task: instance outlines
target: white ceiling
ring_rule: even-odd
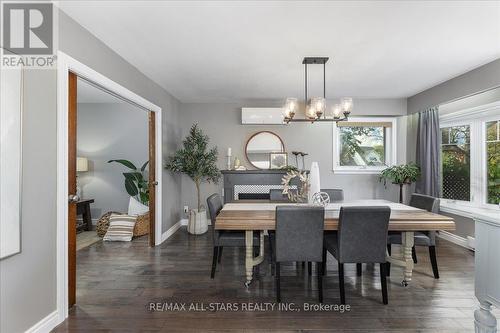
[[[252,99],[282,98],[290,96],[302,97],[304,76],[301,61],[304,56],[330,56],[327,66],[327,95],[331,97],[346,96],[384,98],[407,97],[447,80],[500,57],[500,1],[322,1],[198,1],[60,1],[60,7],[77,21],[128,61],[183,102],[218,102]],[[321,73],[311,68],[311,96],[320,94]]]

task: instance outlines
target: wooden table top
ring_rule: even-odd
[[[337,230],[338,226],[339,210],[341,206],[379,206],[383,205],[391,207],[391,214],[389,226],[389,230],[394,231],[420,231],[443,230],[455,230],[455,223],[451,217],[436,214],[404,205],[394,203],[382,200],[363,200],[361,201],[355,201],[331,204],[325,209],[325,230]],[[246,203],[234,203],[226,204],[217,217],[215,225],[215,229],[220,230],[275,230],[275,211],[276,203],[262,203],[248,202]]]

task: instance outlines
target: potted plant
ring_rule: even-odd
[[[420,176],[420,170],[419,166],[414,163],[408,163],[410,164],[392,166],[385,169],[381,172],[380,181],[384,180],[384,185],[386,185],[386,182],[389,181],[395,184],[399,185],[400,189],[399,198],[399,202],[402,203],[403,201],[403,186],[408,185],[416,181]]]
[[[208,230],[208,226],[206,212],[201,203],[200,192],[200,186],[202,182],[209,182],[217,183],[221,175],[219,170],[216,165],[218,156],[218,152],[216,147],[208,149],[209,138],[202,131],[197,124],[193,124],[188,135],[183,142],[183,148],[179,149],[166,163],[166,169],[175,172],[183,173],[192,179],[195,184],[197,193],[197,209],[189,211],[189,215],[188,232],[192,234],[203,234]]]
[[[131,199],[136,201],[138,205],[142,205],[143,210],[149,210],[148,206],[149,204],[149,186],[146,173],[146,168],[149,162],[150,161],[146,161],[139,170],[133,163],[128,160],[122,159],[118,159],[114,160],[109,160],[108,163],[112,163],[115,162],[121,164],[131,170],[128,172],[124,172],[123,175],[125,177],[124,181],[124,185],[127,192],[131,197]]]

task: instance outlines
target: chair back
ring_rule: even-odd
[[[324,218],[325,214],[324,207],[310,206],[276,206],[276,227],[275,238],[276,236],[275,257],[277,262],[298,261],[303,261],[318,262],[322,261]]]
[[[386,251],[388,227],[391,211],[389,207],[383,206],[377,206],[375,207],[341,207],[339,217],[338,240],[338,259],[340,263],[386,263]]]
[[[284,191],[281,189],[270,189],[269,193],[271,202],[272,201],[279,202],[291,202],[288,197],[287,195],[282,193]],[[292,191],[294,190],[289,190]]]
[[[223,206],[221,198],[219,194],[216,193],[211,195],[207,198],[207,205],[211,222],[212,226],[212,231],[214,243],[217,243],[217,236],[216,238],[217,233],[215,229],[215,224],[216,218]]]
[[[420,194],[412,193],[409,205],[413,207],[423,209],[433,213],[439,213],[440,200],[437,198],[431,196]]]
[[[321,192],[324,192],[328,194],[330,198],[330,202],[334,202],[343,201],[344,199],[344,194],[343,189],[321,189]]]

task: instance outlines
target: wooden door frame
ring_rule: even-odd
[[[157,130],[154,137],[156,162],[154,166],[157,185],[155,192],[155,200],[156,214],[154,224],[154,237],[155,245],[159,245],[163,239],[161,231],[162,223],[162,135],[161,127],[162,109],[126,88],[59,50],[57,57],[57,177],[57,271],[57,313],[58,323],[62,322],[68,315],[68,222],[68,171],[68,116],[69,84],[68,73],[71,72],[96,84],[103,87],[113,93],[124,98],[141,107],[154,112],[155,118],[154,126]]]

